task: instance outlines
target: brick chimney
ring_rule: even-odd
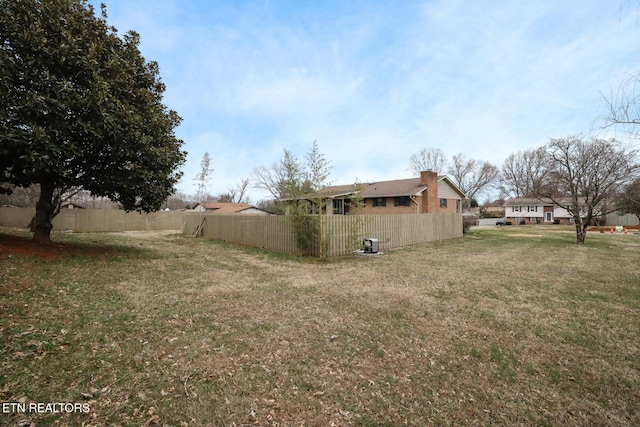
[[[438,213],[440,209],[438,193],[438,186],[437,182],[438,178],[437,173],[429,170],[420,172],[420,184],[428,187],[423,193],[421,207],[421,213]]]

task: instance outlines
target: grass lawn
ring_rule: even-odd
[[[471,232],[460,239],[416,246],[373,257],[349,257],[327,260],[299,258],[168,233],[102,233],[53,235],[57,246],[47,249],[27,243],[28,233],[0,228],[0,403],[0,425],[252,426],[385,426],[407,425],[640,426],[640,236],[588,233],[586,246],[575,245],[575,233],[556,228],[507,227]],[[82,403],[89,413],[28,412],[30,403]]]

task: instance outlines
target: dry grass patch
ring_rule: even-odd
[[[11,424],[162,425],[640,425],[640,368],[639,341],[640,255],[636,248],[637,236],[589,235],[585,247],[577,247],[571,234],[514,227],[473,233],[462,239],[407,248],[376,257],[344,258],[326,261],[298,258],[165,233],[57,235],[59,242],[108,249],[109,255],[100,258],[76,256],[45,262],[29,257],[0,258],[0,292],[22,283],[17,290],[3,293],[0,321],[3,363],[0,379],[0,399],[4,402],[89,402],[90,414],[0,414]],[[537,239],[514,239],[511,235],[530,235],[533,230]]]

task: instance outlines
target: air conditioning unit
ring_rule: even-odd
[[[375,238],[365,238],[363,241],[364,252],[367,253],[378,253],[379,249],[379,240]]]

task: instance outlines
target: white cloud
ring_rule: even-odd
[[[390,4],[289,2],[186,2],[112,0],[108,5],[111,19],[119,29],[132,28],[141,33],[143,54],[158,61],[167,87],[166,102],[185,119],[178,131],[190,153],[182,186],[187,192],[205,149],[214,157],[215,180],[221,192],[248,175],[254,166],[271,164],[281,158],[284,147],[301,157],[315,139],[323,153],[336,166],[333,178],[339,182],[405,178],[409,156],[424,146],[439,146],[450,156],[460,152],[500,164],[509,153],[545,143],[550,137],[590,131],[599,112],[600,92],[606,92],[628,73],[639,67],[638,37],[640,32],[637,18],[601,1],[477,2],[442,0]]]

